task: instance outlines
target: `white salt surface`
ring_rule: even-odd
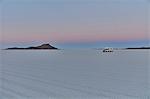
[[[149,78],[150,63],[149,65],[149,56],[150,50],[117,50],[112,53],[104,53],[98,50],[57,50],[59,51],[43,50],[1,50],[0,54],[1,56],[0,67],[0,85],[1,83],[0,92],[0,99],[148,99],[150,87]]]

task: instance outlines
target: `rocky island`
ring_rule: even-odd
[[[5,49],[8,50],[26,50],[33,49],[31,50],[38,49],[51,49],[55,50],[59,48],[54,47],[49,44],[41,44],[43,45],[32,47],[22,48],[14,47]]]

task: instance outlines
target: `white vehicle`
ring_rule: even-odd
[[[103,52],[113,52],[113,48],[112,48],[107,47],[103,49]]]

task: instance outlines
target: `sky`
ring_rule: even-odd
[[[1,0],[0,3],[0,29],[1,27],[0,36],[1,36],[0,40],[0,44],[2,48],[8,47],[19,46],[21,47],[24,46],[38,45],[44,43],[49,43],[57,47],[62,48],[99,48],[108,46],[115,47],[134,47],[149,46],[150,37],[149,34],[149,28],[150,30],[149,24],[150,22],[148,17],[149,15],[149,10],[150,0]]]

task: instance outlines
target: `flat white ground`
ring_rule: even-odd
[[[117,50],[112,53],[102,53],[102,51],[96,50],[70,50],[48,51],[50,50],[42,51],[37,50],[33,51],[14,51],[6,51],[2,50],[1,52],[1,62],[0,67],[1,65],[0,74],[1,85],[0,92],[0,99],[148,99],[149,91],[149,71],[150,67],[149,60],[149,50]]]

